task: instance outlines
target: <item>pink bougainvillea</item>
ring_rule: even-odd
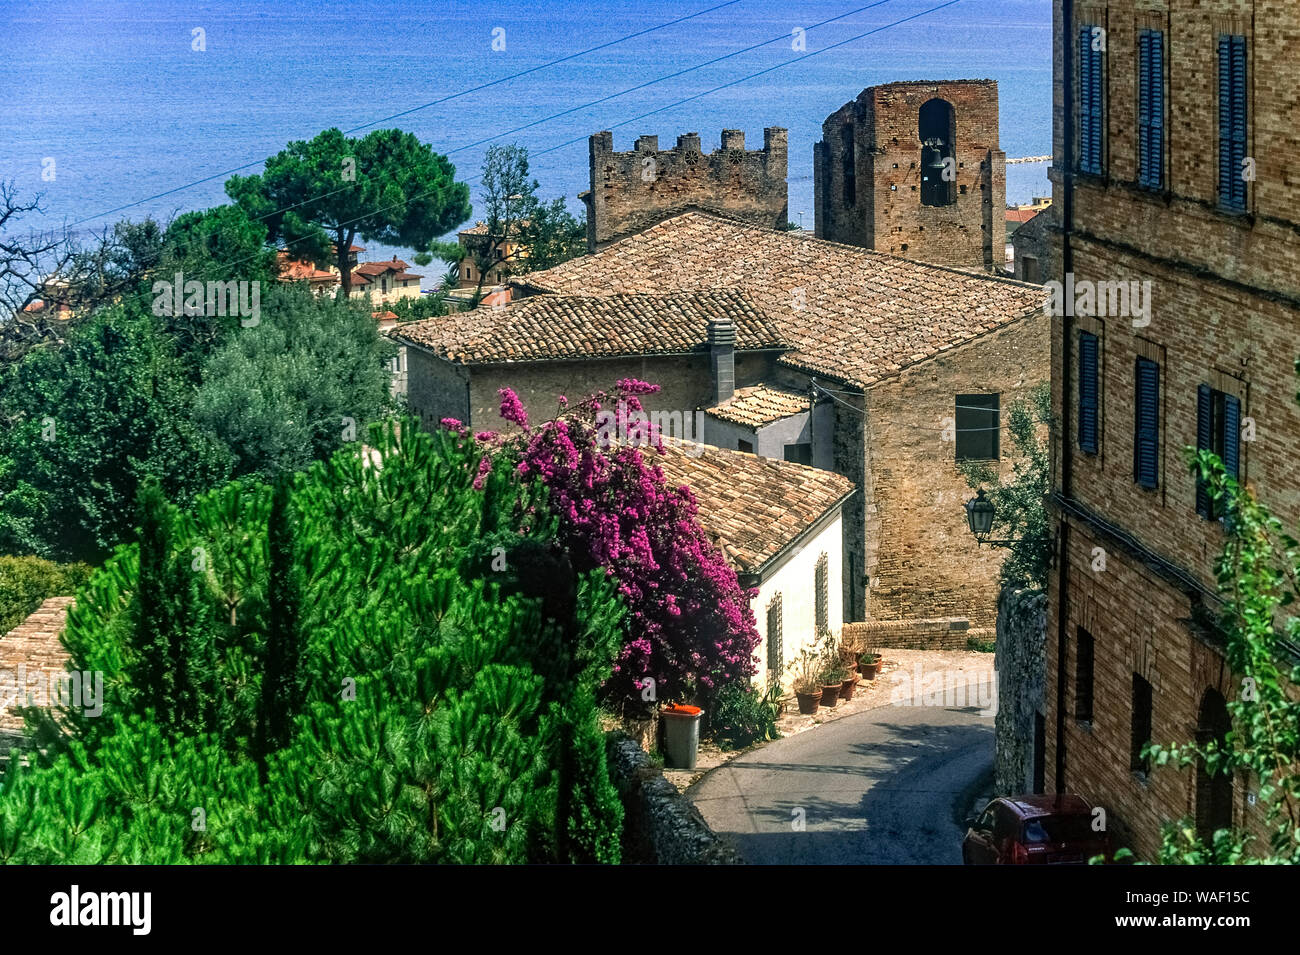
[[[749,601],[753,592],[741,589],[736,574],[699,524],[697,503],[688,488],[669,486],[653,459],[664,452],[660,437],[646,421],[639,396],[656,392],[659,386],[624,378],[609,392],[599,392],[568,408],[554,419],[530,428],[523,404],[511,389],[501,389],[501,416],[524,430],[522,434],[496,441],[497,453],[514,454],[518,473],[526,480],[543,482],[549,490],[551,506],[559,514],[562,542],[579,571],[601,566],[616,579],[630,610],[624,644],[608,687],[613,695],[640,702],[646,678],[654,678],[656,699],[673,699],[751,676],[756,670],[755,650],[760,640]]]

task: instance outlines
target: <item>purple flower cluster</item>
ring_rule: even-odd
[[[671,699],[751,676],[756,670],[755,650],[759,641],[748,593],[740,588],[735,572],[699,524],[697,503],[688,488],[668,486],[661,469],[649,462],[637,446],[597,447],[596,415],[603,404],[633,413],[644,410],[638,396],[655,393],[659,386],[625,378],[611,391],[591,395],[559,417],[528,431],[519,441],[497,446],[518,456],[517,471],[526,480],[543,482],[549,490],[551,505],[559,516],[562,541],[579,571],[601,566],[615,579],[630,608],[629,627],[609,689],[640,701],[640,687],[647,676],[655,679],[657,699]],[[527,413],[516,393],[501,388],[501,417],[527,429]],[[663,453],[658,436],[653,434],[646,455]]]

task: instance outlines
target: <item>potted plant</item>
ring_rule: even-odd
[[[840,699],[846,701],[852,699],[853,693],[859,678],[859,674],[856,667],[844,667],[845,678],[841,684],[839,695]]]
[[[818,654],[805,647],[791,666],[795,673],[793,684],[800,714],[809,715],[816,713],[823,695],[820,679],[820,659]]]
[[[815,679],[805,680],[801,678],[796,678],[793,684],[798,704],[799,712],[806,715],[815,714],[818,710],[823,691],[819,680]]]
[[[868,652],[859,655],[859,668],[863,677],[868,680],[874,680],[878,674],[882,662],[877,654]]]
[[[822,692],[822,704],[832,708],[839,700],[841,687],[847,675],[847,671],[839,661],[837,652],[834,657],[834,661],[825,665],[821,674]]]

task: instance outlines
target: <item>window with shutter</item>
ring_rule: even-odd
[[[1079,406],[1078,441],[1080,450],[1092,454],[1097,453],[1099,442],[1098,426],[1099,394],[1098,368],[1099,340],[1095,334],[1080,331],[1079,354]]]
[[[1246,156],[1247,122],[1246,55],[1245,36],[1220,36],[1218,52],[1219,136],[1219,190],[1220,204],[1229,210],[1242,211],[1246,208],[1247,185],[1243,175],[1243,162]]]
[[[783,622],[782,599],[779,593],[772,598],[767,608],[767,661],[768,669],[779,673],[783,671]]]
[[[1101,174],[1103,107],[1103,55],[1100,49],[1094,49],[1094,31],[1100,28],[1090,24],[1080,26],[1079,39],[1079,59],[1080,65],[1079,88],[1079,168],[1082,173]]]
[[[829,597],[828,574],[828,555],[824,553],[819,557],[815,567],[815,629],[818,634],[829,629]]]
[[[1158,487],[1159,469],[1159,365],[1148,358],[1137,358],[1135,389],[1135,406],[1134,479],[1142,488],[1151,489]]]
[[[1162,32],[1147,30],[1139,35],[1138,157],[1139,182],[1142,186],[1158,189],[1163,185],[1163,126],[1165,97],[1163,61],[1164,36]]]
[[[1211,388],[1208,384],[1200,384],[1198,388],[1197,419],[1197,450],[1209,450],[1219,457],[1228,476],[1235,479],[1240,479],[1240,452],[1241,406],[1239,397]],[[1196,489],[1196,508],[1199,515],[1209,520],[1224,519],[1226,515],[1221,505],[1211,501],[1204,483],[1198,477]]]

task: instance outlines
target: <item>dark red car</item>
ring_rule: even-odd
[[[967,831],[963,844],[963,862],[968,865],[985,864],[1086,864],[1091,857],[1099,855],[1111,858],[1110,841],[1106,833],[1094,831],[1092,807],[1081,796],[1071,794],[1000,797],[992,800]]]

